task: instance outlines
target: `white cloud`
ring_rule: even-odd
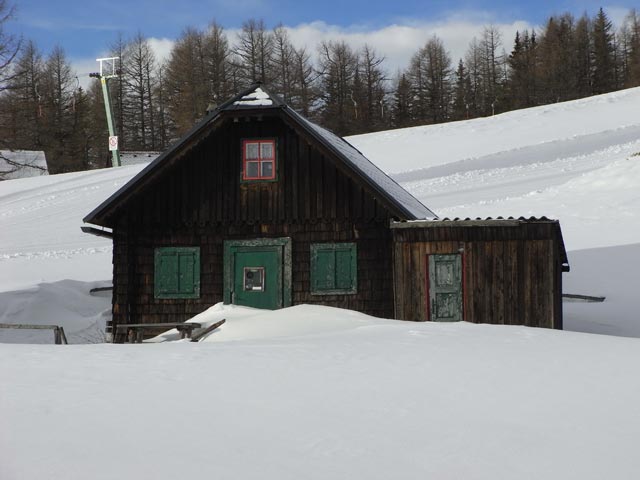
[[[624,23],[625,19],[630,12],[630,8],[625,7],[613,6],[607,6],[602,8],[612,22],[616,30],[620,28]]]
[[[158,64],[162,63],[168,59],[175,43],[175,40],[166,38],[155,38],[153,37],[148,39],[149,44],[154,52],[156,60]]]
[[[434,22],[407,20],[376,28],[361,26],[342,27],[319,21],[286,27],[295,46],[306,47],[309,53],[315,57],[318,45],[323,41],[344,41],[355,49],[359,49],[367,43],[385,58],[385,68],[391,77],[397,70],[406,68],[412,55],[434,35],[440,37],[451,56],[454,66],[463,57],[472,39],[481,35],[484,27],[490,23],[489,16],[480,12],[458,13],[445,20]],[[506,52],[510,52],[516,30],[531,29],[535,26],[521,19],[508,23],[493,23],[502,33],[503,47]],[[154,51],[159,62],[168,59],[176,40],[165,38],[157,38],[151,37],[149,42]],[[78,72],[95,71],[98,67],[93,59],[80,59],[73,63]],[[237,40],[238,29],[228,29],[226,32],[231,43]],[[82,86],[89,84],[80,78]],[[95,65],[88,70],[90,64]]]
[[[353,49],[358,49],[367,44],[374,48],[378,53],[386,58],[385,65],[390,74],[407,67],[412,55],[434,35],[440,37],[450,54],[454,64],[463,57],[472,39],[481,35],[484,27],[490,23],[479,20],[466,20],[459,15],[441,22],[414,22],[398,23],[377,29],[345,28],[325,24],[324,22],[315,22],[288,28],[293,43],[298,47],[306,46],[314,55],[316,46],[322,41],[336,40],[347,42]],[[505,51],[510,52],[516,30],[532,29],[533,25],[524,21],[513,21],[515,22],[494,24],[502,33]]]

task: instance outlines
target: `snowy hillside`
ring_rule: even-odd
[[[560,219],[568,250],[574,250],[640,242],[640,87],[575,101],[515,111],[487,118],[349,137],[349,141],[400,182],[413,194],[442,217],[544,216]]]
[[[637,478],[640,460],[635,451],[640,429],[639,341],[640,331],[637,302],[637,270],[640,254],[640,88],[598,97],[504,114],[491,118],[353,137],[351,141],[442,217],[545,215],[560,219],[573,272],[564,275],[565,292],[608,296],[604,303],[564,303],[565,331],[487,325],[398,322],[326,307],[298,306],[274,312],[216,305],[196,318],[207,325],[226,317],[227,322],[202,343],[177,342],[143,345],[0,345],[0,480],[189,478],[340,479],[357,478],[574,479]],[[110,297],[88,291],[111,282],[111,248],[108,240],[80,233],[81,219],[142,168],[138,166],[0,182],[0,322],[63,324],[72,343],[97,343],[110,312]],[[51,333],[0,331],[0,342],[51,343]],[[176,340],[170,331],[156,341]]]

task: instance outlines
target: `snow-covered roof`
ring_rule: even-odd
[[[369,160],[357,149],[347,141],[328,130],[310,121],[293,110],[289,109],[293,115],[297,117],[299,121],[306,125],[318,135],[324,142],[335,150],[345,159],[363,176],[370,180],[372,184],[378,188],[380,192],[389,194],[394,202],[399,204],[415,219],[434,219],[438,216],[429,209],[395,181]]]
[[[16,150],[11,151],[7,150],[0,150],[0,180],[5,180],[30,177],[48,175],[48,168],[45,155],[43,151]]]
[[[160,167],[194,137],[203,133],[227,111],[264,109],[273,111],[278,110],[328,149],[369,186],[382,201],[393,208],[401,220],[434,219],[436,215],[396,182],[371,162],[359,151],[345,140],[326,129],[315,124],[296,112],[277,97],[271,94],[260,84],[256,84],[220,105],[209,113],[177,142],[156,159],[117,192],[86,216],[82,221],[101,225],[99,218],[151,173]]]

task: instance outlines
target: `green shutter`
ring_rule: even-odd
[[[325,243],[325,244],[311,244],[311,293],[319,295],[338,294],[353,294],[357,292],[357,251],[355,243]]]
[[[155,298],[198,298],[200,295],[200,249],[197,247],[164,247],[155,249],[155,255],[154,290]]]

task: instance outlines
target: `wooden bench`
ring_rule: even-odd
[[[127,343],[142,343],[144,332],[148,330],[161,330],[165,331],[173,328],[177,329],[181,336],[180,339],[191,338],[193,330],[196,329],[202,328],[201,323],[147,323],[143,324],[125,324],[117,325],[116,329],[116,333],[122,333],[127,335]]]

